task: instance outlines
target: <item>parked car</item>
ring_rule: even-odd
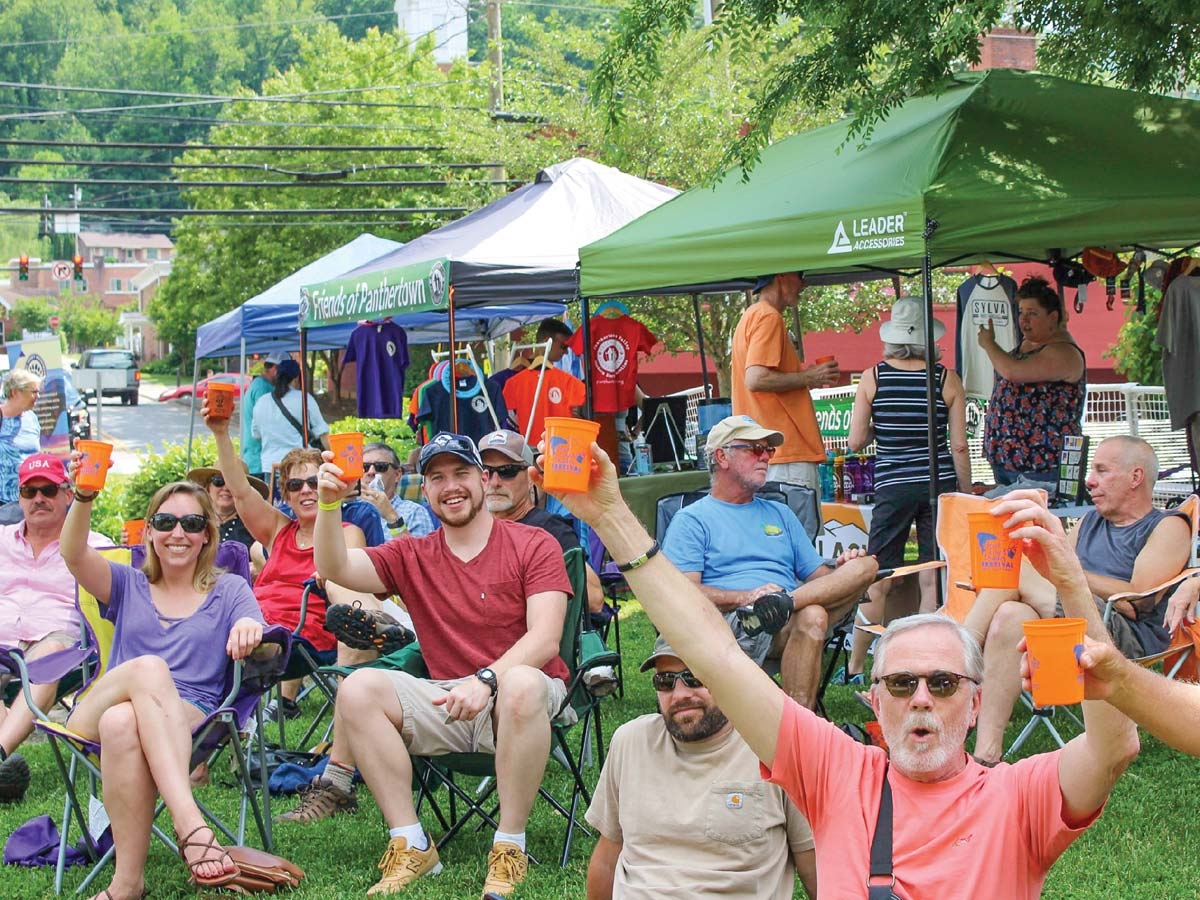
[[[119,396],[123,405],[138,405],[141,374],[138,368],[137,357],[132,351],[114,348],[95,348],[84,351],[79,360],[72,367],[79,370],[124,370],[125,374],[124,383],[120,386],[106,387],[101,390],[102,397]],[[94,396],[94,389],[84,392],[89,396]]]
[[[204,399],[207,395],[208,385],[215,382],[232,384],[235,390],[235,395],[238,399],[244,394],[253,380],[253,376],[234,373],[223,373],[202,379],[196,383],[195,392],[197,400]],[[192,385],[187,383],[168,389],[159,395],[158,401],[167,401],[190,397],[192,393]]]

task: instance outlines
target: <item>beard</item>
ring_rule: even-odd
[[[702,717],[685,723],[675,719],[674,714],[679,707],[673,707],[662,714],[666,729],[673,738],[681,742],[697,742],[711,737],[724,728],[728,721],[724,713],[714,705],[705,708]],[[694,706],[686,706],[687,710],[699,708]]]
[[[448,512],[440,501],[435,511],[443,523],[459,527],[469,525],[484,507],[484,499],[482,493],[478,496],[468,493],[466,497],[466,504],[452,512]]]
[[[510,495],[495,493],[495,494],[485,494],[485,502],[488,508],[492,513],[499,514],[507,512],[511,510],[516,506],[516,502]]]
[[[923,775],[933,775],[947,768],[954,760],[965,752],[965,740],[970,727],[969,717],[964,716],[958,722],[948,722],[928,713],[913,713],[905,719],[901,738],[888,741],[890,755],[898,770],[909,777],[919,781]],[[939,737],[936,743],[910,748],[903,738],[911,729],[920,727],[933,732]]]

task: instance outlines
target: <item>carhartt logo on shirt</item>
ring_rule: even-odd
[[[725,804],[728,809],[741,809],[743,805],[743,795],[739,792],[726,794]]]
[[[764,533],[768,536],[777,536],[782,534],[782,530],[778,525],[768,524],[764,526]]]

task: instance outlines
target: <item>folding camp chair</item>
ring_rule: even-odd
[[[221,705],[204,719],[193,732],[190,768],[206,762],[210,765],[228,747],[242,788],[236,830],[227,825],[207,805],[197,802],[206,819],[233,844],[244,844],[248,811],[253,815],[264,848],[272,849],[271,818],[265,759],[260,751],[253,761],[246,751],[242,735],[254,729],[261,733],[262,719],[259,700],[284,670],[290,646],[290,633],[277,627],[264,630],[264,650],[243,661],[232,661],[228,666]],[[113,854],[113,849],[101,855],[97,842],[99,835],[92,834],[80,793],[96,798],[100,781],[101,745],[72,732],[69,727],[40,716],[35,725],[47,737],[66,789],[61,836],[55,882],[56,894],[61,892],[72,817],[81,829],[87,854],[95,864],[76,892],[83,893]],[[111,657],[114,624],[103,618],[97,599],[80,588],[76,599],[96,657],[96,667],[82,693],[106,671]],[[216,561],[219,566],[235,572],[242,564],[248,576],[248,559],[245,546],[230,541],[219,545]],[[129,564],[138,561],[128,547],[101,551],[108,559]],[[155,824],[151,832],[175,853],[176,843]],[[155,821],[165,808],[160,800],[153,814]]]
[[[582,548],[572,548],[564,557],[573,592],[568,602],[559,654],[569,669],[568,695],[563,707],[572,706],[580,727],[578,743],[569,740],[570,727],[552,723],[553,756],[569,773],[572,784],[570,800],[560,801],[543,785],[538,794],[567,820],[559,865],[566,866],[576,829],[591,834],[579,815],[581,800],[584,808],[591,802],[591,793],[584,779],[581,762],[594,738],[599,765],[603,765],[604,747],[598,698],[589,693],[582,679],[585,670],[598,665],[616,665],[616,654],[605,650],[597,634],[589,631],[586,601],[586,575]],[[427,803],[445,831],[436,843],[442,848],[465,826],[477,818],[482,825],[497,826],[498,805],[492,802],[496,790],[494,756],[480,752],[414,758],[414,773],[419,792],[418,810]],[[471,793],[455,779],[458,775],[482,777],[487,781],[479,793]],[[444,786],[449,793],[445,809],[437,796],[437,790]]]

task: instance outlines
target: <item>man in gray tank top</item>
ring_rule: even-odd
[[[1153,508],[1152,493],[1158,471],[1158,459],[1152,447],[1142,439],[1124,435],[1107,438],[1096,447],[1086,484],[1095,507],[1083,516],[1067,537],[1077,554],[1101,614],[1110,596],[1119,593],[1145,591],[1179,574],[1189,558],[1190,525],[1185,515]],[[1024,620],[1064,615],[1053,588],[1027,565],[1022,569],[1020,591],[981,590],[964,624],[982,637],[988,686],[978,719],[975,756],[985,762],[995,762],[1002,756],[1004,730],[1020,691],[1019,656],[1016,650]],[[1132,602],[1120,601],[1106,624],[1114,643],[1125,656],[1134,658],[1165,650],[1170,637],[1163,625],[1168,597]]]

